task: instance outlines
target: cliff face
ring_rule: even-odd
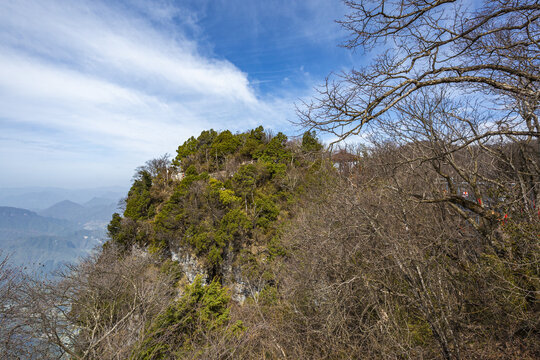
[[[219,270],[223,277],[222,279],[223,283],[227,284],[232,300],[238,303],[243,303],[248,297],[258,293],[261,289],[257,287],[253,289],[249,281],[243,273],[241,266],[235,265],[234,260],[238,258],[234,252],[227,252],[224,256],[224,261]],[[203,260],[189,250],[191,249],[179,247],[176,251],[171,250],[171,260],[177,262],[183,273],[188,283],[193,283],[198,276],[203,282],[207,283],[212,281]]]
[[[198,138],[191,138],[178,148],[176,157],[170,164],[164,159],[156,159],[148,162],[137,170],[134,183],[129,191],[123,216],[115,214],[108,228],[110,237],[109,245],[118,246],[127,252],[134,246],[140,247],[162,259],[170,259],[178,263],[186,282],[192,283],[199,274],[206,284],[216,279],[229,287],[233,301],[241,302],[274,281],[268,269],[268,264],[284,253],[279,240],[281,230],[290,218],[290,208],[305,189],[305,181],[313,170],[321,164],[319,149],[323,148],[309,133],[302,142],[289,142],[286,136],[280,133],[273,137],[260,127],[246,133],[236,134],[226,131],[219,133],[212,130],[202,132]]]

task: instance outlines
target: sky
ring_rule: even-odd
[[[296,119],[295,104],[314,95],[314,89],[331,72],[352,67],[354,54],[338,46],[348,35],[334,22],[348,12],[340,0],[190,0],[180,1],[20,0],[0,2],[0,172],[0,187],[49,186],[72,188],[107,186],[128,186],[135,168],[148,160],[168,153],[174,156],[176,148],[191,136],[196,136],[204,129],[243,131],[259,126],[291,135],[299,135],[301,131],[290,123]]]

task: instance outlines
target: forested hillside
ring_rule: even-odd
[[[138,168],[122,214],[115,214],[108,228],[110,237],[102,252],[65,272],[60,283],[35,283],[26,292],[28,312],[41,314],[27,324],[34,350],[47,357],[64,354],[79,359],[268,358],[517,358],[532,359],[538,357],[539,279],[538,263],[540,223],[536,209],[505,205],[512,194],[487,195],[479,202],[493,220],[480,232],[481,218],[463,206],[457,209],[445,202],[421,202],[413,193],[454,196],[462,201],[471,201],[462,188],[454,194],[445,186],[424,176],[411,177],[409,166],[389,166],[416,149],[411,145],[327,152],[312,133],[306,132],[301,139],[289,141],[284,134],[272,135],[261,127],[244,133],[206,131],[182,144],[172,162],[165,157],[152,160]],[[431,164],[415,166],[415,171],[428,172]],[[61,304],[69,304],[69,311],[59,311]],[[33,338],[38,331],[47,337]],[[464,154],[463,163],[469,163],[468,154]],[[498,149],[506,153],[513,150],[505,147]],[[16,321],[29,322],[24,316]]]
[[[280,255],[283,251],[280,240],[284,227],[291,218],[291,208],[305,191],[307,183],[315,180],[324,163],[320,145],[311,133],[306,133],[301,142],[288,142],[286,136],[280,133],[274,137],[259,127],[246,133],[233,134],[229,131],[218,132],[211,130],[202,132],[198,138],[191,138],[178,148],[176,158],[170,163],[164,158],[149,161],[137,170],[134,182],[126,200],[124,215],[115,214],[108,228],[111,239],[107,245],[128,251],[134,247],[146,249],[153,255],[177,260],[191,283],[198,273],[208,281],[219,279],[222,283],[235,286],[234,296],[241,299],[263,289],[266,284],[272,281],[272,276],[264,273],[264,268],[270,260]]]
[[[539,33],[540,4],[523,1],[485,1],[482,8],[464,10],[454,1],[345,1],[351,12],[340,22],[353,36],[343,45],[352,49],[381,51],[367,67],[329,76],[314,100],[298,105],[299,120],[305,132],[296,139],[261,127],[243,132],[206,130],[182,143],[174,156],[154,159],[137,168],[121,214],[116,212],[108,226],[108,240],[98,254],[65,270],[57,282],[34,281],[18,282],[16,272],[1,264],[0,290],[0,300],[6,311],[0,331],[0,344],[13,358],[154,359],[540,359],[540,212]],[[334,143],[323,145],[318,136],[331,133]],[[344,145],[343,140],[358,140],[356,145]]]

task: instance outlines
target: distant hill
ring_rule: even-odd
[[[51,188],[5,189],[0,189],[0,205],[9,204],[27,204],[38,211],[27,210],[22,206],[0,206],[0,251],[10,255],[10,260],[13,264],[33,271],[37,269],[45,273],[49,273],[57,269],[64,264],[75,262],[79,258],[86,255],[94,248],[100,244],[106,235],[106,226],[117,209],[119,200],[126,191],[115,188],[104,188],[80,190],[71,190]]]
[[[88,235],[78,234],[74,233],[72,234],[63,236],[45,235],[34,236],[15,241],[0,243],[3,253],[7,253],[12,264],[19,266],[26,270],[38,270],[44,273],[50,273],[67,264],[76,262],[78,259],[87,255],[97,246],[101,244],[101,239]]]
[[[66,200],[59,202],[48,208],[38,212],[41,216],[67,220],[78,222],[82,218],[85,216],[86,211],[85,207],[69,200]]]
[[[9,231],[15,233],[19,232],[28,233],[53,234],[61,234],[74,230],[75,226],[68,221],[58,219],[43,217],[32,211],[24,209],[9,207],[0,207],[0,232],[4,232]]]
[[[111,203],[117,201],[127,193],[127,188],[119,187],[105,187],[73,190],[73,189],[54,188],[36,187],[29,187],[25,188],[0,188],[0,206],[7,206],[35,210],[42,210],[48,208],[57,203],[62,201],[67,200],[80,204],[84,204],[91,201],[95,198],[102,199],[109,199]]]
[[[38,212],[42,216],[72,221],[78,224],[85,224],[89,222],[109,222],[113,213],[117,211],[118,201],[110,199],[94,197],[83,205],[74,202],[69,200],[64,200],[55,204],[48,208]]]
[[[101,243],[105,235],[104,225],[106,222],[99,223],[79,224],[70,220],[42,216],[30,210],[11,207],[0,207],[0,249],[5,254],[9,254],[11,262],[15,265],[32,270],[38,269],[43,272],[48,273],[57,269],[64,264],[76,261],[79,257],[87,255],[90,251]],[[76,203],[64,201],[48,209],[50,214],[57,212],[55,215],[70,211],[87,211],[88,209]]]
[[[86,211],[86,221],[105,221],[108,223],[111,219],[113,212],[121,212],[119,209],[118,200],[112,201],[109,199],[99,198],[95,198],[84,204]]]
[[[111,198],[97,197],[93,197],[92,199],[82,204],[83,206],[88,208],[102,206],[109,206],[113,203]],[[116,201],[115,206],[117,203]]]

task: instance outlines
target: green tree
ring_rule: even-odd
[[[280,132],[276,136],[272,138],[264,149],[262,157],[264,160],[277,162],[286,161],[290,159],[291,153],[286,148],[287,140],[287,136]]]
[[[315,152],[320,151],[323,147],[317,139],[315,131],[306,131],[303,135],[302,140],[302,144],[301,146],[303,151],[310,152]]]
[[[205,334],[223,329],[229,320],[229,303],[230,299],[226,288],[221,287],[219,283],[214,281],[208,285],[204,285],[199,275],[192,284],[185,287],[182,297],[167,308],[167,310],[155,319],[146,332],[145,337],[140,346],[130,359],[137,360],[181,359],[184,354],[204,342]]]
[[[197,150],[199,144],[198,140],[191,136],[188,140],[178,147],[177,151],[177,155],[175,159],[173,161],[173,165],[178,166],[180,166],[183,159],[184,159],[190,155],[194,154]]]
[[[211,148],[212,155],[217,158],[222,158],[228,155],[233,153],[237,149],[240,144],[240,140],[238,136],[234,135],[228,130],[222,132],[216,137],[212,143]]]
[[[123,215],[134,220],[147,219],[154,216],[154,209],[152,205],[152,199],[150,193],[150,189],[152,186],[152,178],[149,172],[144,170],[138,174],[138,178],[134,182],[128,193],[128,196],[126,202],[126,208]]]

